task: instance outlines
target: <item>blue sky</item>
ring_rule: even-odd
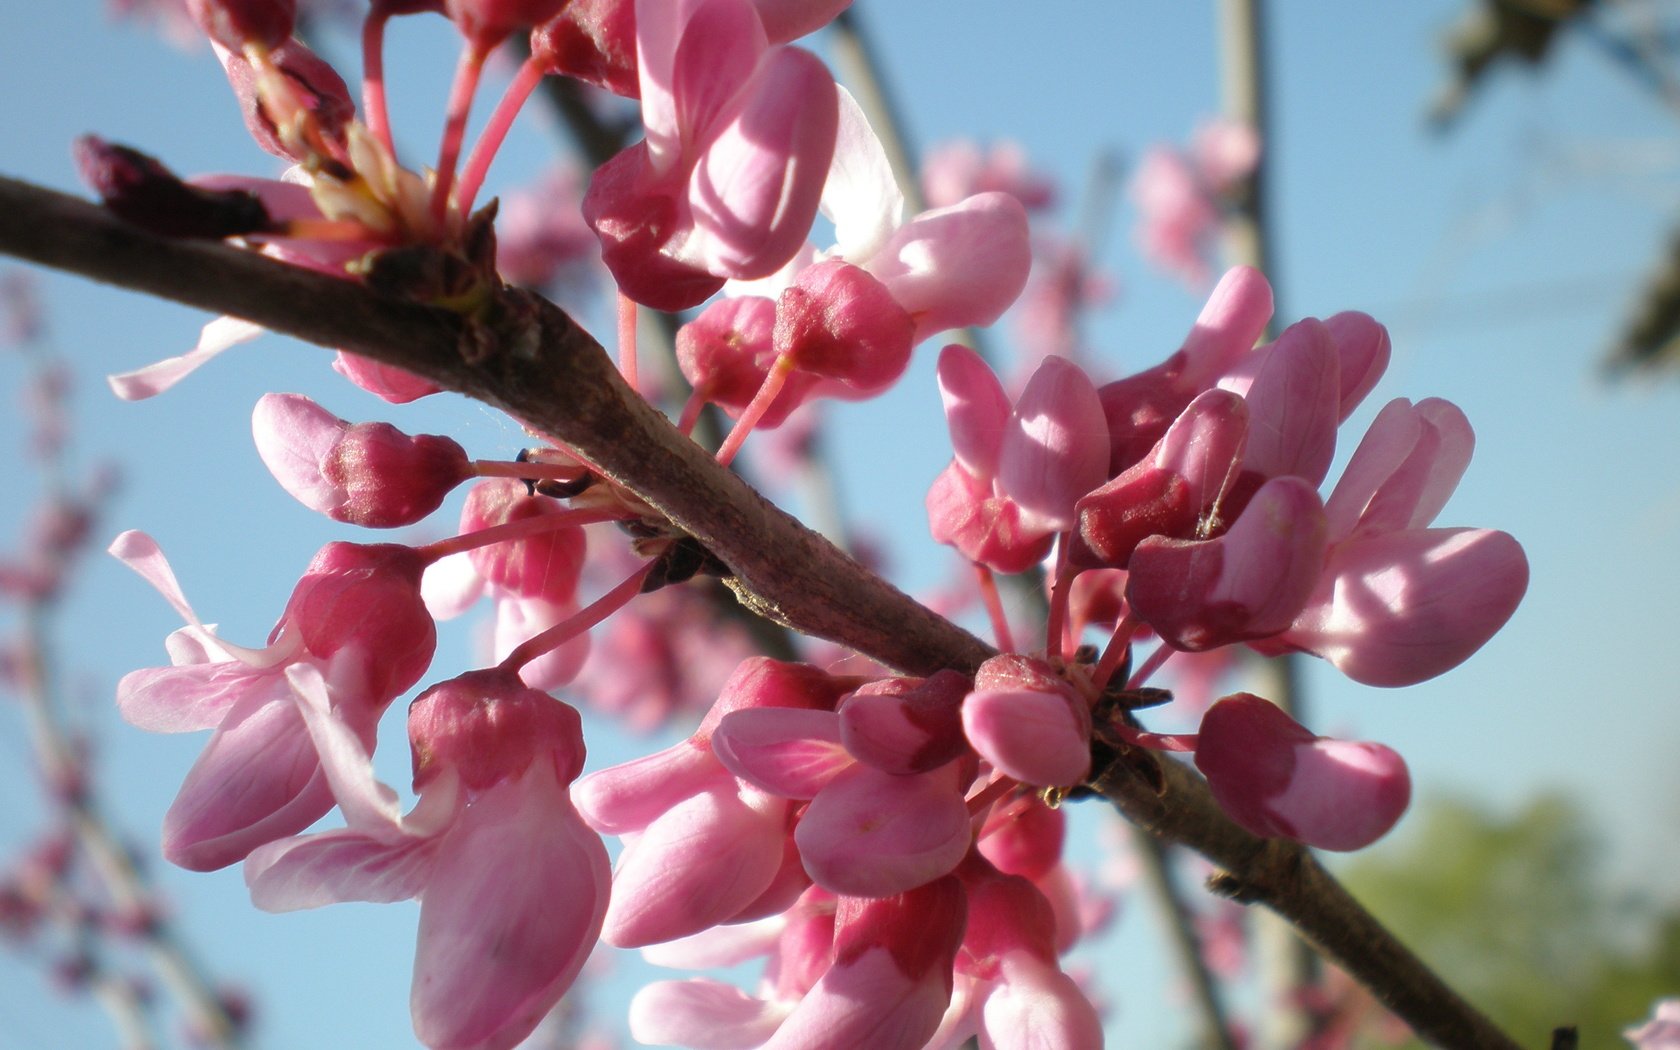
[[[1406,5],[1275,4],[1271,55],[1278,105],[1272,142],[1280,300],[1286,319],[1362,308],[1391,326],[1394,364],[1343,438],[1344,456],[1375,408],[1391,397],[1447,396],[1464,408],[1479,434],[1476,458],[1441,523],[1505,528],[1524,542],[1533,568],[1529,596],[1507,629],[1464,667],[1411,690],[1368,690],[1314,665],[1307,679],[1317,727],[1385,741],[1408,758],[1420,795],[1463,792],[1510,809],[1543,789],[1564,789],[1588,810],[1621,877],[1672,897],[1680,815],[1680,650],[1672,636],[1680,573],[1680,385],[1605,381],[1598,359],[1674,220],[1680,124],[1587,42],[1566,40],[1542,77],[1502,69],[1445,138],[1426,133],[1422,115],[1442,75],[1436,41],[1462,5],[1434,0]],[[312,551],[349,533],[294,504],[264,473],[248,440],[250,406],[267,390],[302,390],[342,415],[455,435],[476,456],[507,455],[521,443],[517,429],[490,411],[452,398],[391,410],[332,376],[323,352],[273,337],[230,353],[160,400],[124,405],[107,395],[100,378],[188,348],[206,316],[54,274],[40,282],[57,348],[78,368],[76,449],[85,459],[115,458],[127,481],[108,508],[105,529],[145,528],[162,542],[197,609],[238,641],[264,637]],[[858,0],[918,143],[958,136],[1015,140],[1076,199],[1096,156],[1184,138],[1219,103],[1212,4],[1046,1],[1030,6],[945,0],[895,4]],[[70,139],[88,130],[150,150],[181,172],[272,172],[272,160],[249,143],[215,62],[109,22],[93,0],[10,6],[0,16],[0,172],[71,190]],[[273,918],[251,909],[237,870],[193,876],[158,863],[157,877],[215,971],[250,987],[259,1005],[259,1046],[405,1047],[413,906],[351,906]],[[117,720],[109,696],[122,672],[158,662],[175,614],[119,566],[97,557],[86,566],[61,618],[61,655],[100,753],[99,771],[117,821],[142,844],[154,843],[160,818],[203,740],[146,735]],[[915,589],[943,580],[952,562],[926,539],[921,498],[949,452],[926,351],[888,398],[831,412],[839,480],[857,523],[889,539],[903,585]],[[1122,204],[1103,259],[1121,286],[1116,304],[1094,320],[1090,335],[1110,373],[1150,365],[1174,348],[1198,309],[1197,296],[1150,272],[1129,244],[1130,208]],[[431,153],[455,43],[439,18],[397,22],[390,61],[398,137]],[[1113,1044],[1156,1045],[1182,1028],[1161,1003],[1164,978],[1142,907],[1130,911],[1099,965],[1115,975]],[[102,1017],[58,1002],[30,966],[0,955],[0,1026],[23,1046],[104,1046],[112,1043]],[[20,731],[7,735],[0,845],[26,840],[38,817]],[[491,193],[530,179],[552,155],[548,121],[529,113],[492,174]],[[27,465],[0,455],[0,535],[15,535],[35,486]],[[591,768],[646,746],[591,726]],[[379,762],[395,784],[407,775],[399,721],[390,722]],[[440,652],[438,669],[468,667],[468,643],[456,633]],[[18,415],[0,412],[0,450],[20,447]],[[348,37],[329,37],[328,55],[353,70]],[[607,984],[616,993],[635,982],[626,962]],[[15,390],[21,372],[0,360],[0,384]]]

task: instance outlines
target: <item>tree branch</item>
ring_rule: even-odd
[[[972,672],[991,652],[989,647],[872,574],[748,487],[627,388],[601,346],[558,308],[524,292],[507,291],[493,315],[473,322],[443,310],[386,297],[354,282],[311,272],[219,243],[169,241],[148,234],[79,199],[0,177],[0,252],[205,309],[229,313],[321,345],[340,347],[417,373],[510,413],[570,447],[708,547],[732,569],[736,591],[753,609],[796,630],[841,642],[904,672],[924,674],[946,667]],[[1425,1037],[1453,1047],[1516,1048],[1514,1043],[1434,976],[1296,845],[1255,838],[1223,816],[1201,779],[1180,765],[1134,756],[1105,766],[1092,785],[1142,828],[1195,849],[1226,870],[1220,886],[1240,899],[1260,901],[1286,917]]]

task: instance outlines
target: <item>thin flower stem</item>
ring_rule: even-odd
[[[383,41],[389,13],[376,5],[364,21],[362,32],[363,94],[363,115],[367,128],[394,158],[396,152],[390,125],[384,80]]]
[[[1009,623],[1002,604],[995,578],[990,568],[983,564],[977,562],[973,564],[982,598],[990,618],[995,638],[999,649],[1005,652],[1014,652],[1015,648]]]
[[[640,567],[623,581],[591,604],[560,623],[548,628],[517,646],[498,666],[502,670],[515,674],[527,664],[601,622],[640,593],[642,584],[659,559],[655,557]]]
[[[1177,651],[1162,643],[1136,669],[1126,684],[1128,691],[1142,688]]]
[[[747,437],[775,400],[794,368],[794,358],[780,354],[772,366],[759,390],[743,412],[715,456],[717,462],[721,467],[729,465]]]
[[[1128,653],[1131,640],[1140,625],[1139,621],[1128,611],[1120,620],[1097,664],[1092,677],[1093,685],[1099,693],[1106,688],[1109,680],[1124,661]]]
[[[539,514],[427,544],[415,549],[430,564],[445,557],[497,543],[515,540],[569,526],[578,526],[620,519],[622,515],[614,511],[591,509],[581,509],[549,514]]]
[[[441,139],[431,204],[433,219],[442,225],[448,213],[457,162],[463,142],[471,106],[488,52],[477,43],[469,41],[463,47],[447,102],[445,127]]]
[[[1057,539],[1057,558],[1054,583],[1051,591],[1046,618],[1046,637],[1045,648],[1047,656],[1058,663],[1065,659],[1066,645],[1065,637],[1071,586],[1076,575],[1068,567],[1067,539],[1065,534]]]
[[[620,291],[617,300],[617,333],[619,353],[619,367],[627,385],[633,390],[641,391],[638,381],[637,333],[638,308],[636,303]]]
[[[965,804],[971,817],[979,817],[1006,794],[1019,786],[1020,782],[998,771],[990,781],[974,794],[965,800]]]
[[[685,436],[691,436],[696,423],[700,418],[702,411],[707,403],[706,399],[699,390],[694,390],[685,404],[676,426],[677,430]]]
[[[476,476],[561,481],[576,481],[586,472],[580,465],[547,463],[534,460],[520,461],[474,460],[468,465]]]
[[[464,214],[470,214],[481,186],[495,155],[500,149],[515,119],[544,76],[544,71],[534,59],[526,59],[519,67],[514,78],[492,112],[462,171],[457,192],[460,210]]]

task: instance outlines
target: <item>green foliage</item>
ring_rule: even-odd
[[[1563,797],[1545,795],[1511,818],[1498,817],[1463,801],[1434,802],[1425,809],[1408,841],[1346,869],[1349,887],[1384,922],[1456,988],[1526,1046],[1547,1047],[1554,1026],[1578,1025],[1581,1047],[1622,1047],[1621,1030],[1647,1017],[1655,999],[1680,993],[1680,902],[1651,900],[1614,888],[1599,865],[1597,845],[1583,815]]]

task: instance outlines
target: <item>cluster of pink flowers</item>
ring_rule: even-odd
[[[757,996],[706,979],[655,983],[631,1007],[639,1039],[716,1047],[1098,1046],[1099,1013],[1059,962],[1089,917],[1063,864],[1061,798],[1091,774],[1093,737],[1193,755],[1222,808],[1246,829],[1337,850],[1362,847],[1392,827],[1410,796],[1405,764],[1382,745],[1320,737],[1249,693],[1217,700],[1193,737],[1146,733],[1125,705],[1174,654],[1250,649],[1317,654],[1359,682],[1396,687],[1448,671],[1507,620],[1527,585],[1523,550],[1504,532],[1432,526],[1470,459],[1472,435],[1461,411],[1441,400],[1387,404],[1325,496],[1338,428],[1376,384],[1391,353],[1386,331],[1361,313],[1301,322],[1256,349],[1273,304],[1263,277],[1238,268],[1220,282],[1183,347],[1157,366],[1100,387],[1072,360],[1047,355],[1015,399],[974,351],[947,346],[937,371],[956,456],[926,497],[932,535],[990,574],[1047,570],[1049,617],[1042,646],[1018,647],[994,602],[1000,652],[977,669],[911,677],[747,656],[715,687],[682,630],[705,628],[672,595],[639,596],[722,567],[637,498],[553,443],[509,461],[473,460],[453,439],[343,420],[300,395],[267,395],[252,418],[261,457],[287,492],[333,520],[386,530],[419,522],[470,481],[457,536],[425,545],[329,543],[307,568],[264,646],[236,646],[197,618],[154,542],[129,531],[111,549],[160,590],[189,624],[168,638],[170,665],[133,672],[118,687],[123,715],[148,730],[214,730],[164,822],[165,855],[196,870],[243,863],[254,901],[276,911],[350,900],[421,900],[413,999],[415,1030],[429,1047],[509,1048],[527,1036],[573,980],[597,937],[682,965],[768,959]],[[289,3],[195,0],[188,7],[215,45],[260,144],[297,165],[283,180],[180,180],[134,152],[88,140],[83,165],[115,209],[166,233],[237,237],[276,256],[470,314],[500,289],[491,212],[472,205],[501,136],[542,75],[567,74],[638,100],[646,136],[598,170],[580,204],[623,298],[663,310],[705,306],[677,335],[677,359],[694,392],[678,423],[686,434],[707,403],[738,419],[717,461],[815,397],[870,398],[898,381],[918,344],[947,329],[992,323],[1023,293],[1032,259],[1023,202],[971,173],[933,209],[910,216],[863,110],[796,39],[833,19],[846,0],[376,0],[366,22],[362,120],[342,79],[294,38]],[[436,168],[425,177],[398,164],[385,114],[381,41],[389,17],[441,11],[465,38]],[[494,602],[493,664],[427,687],[408,709],[416,804],[407,815],[371,771],[380,713],[432,671],[436,627],[480,598]],[[585,776],[580,716],[551,694],[583,675],[582,693],[650,720],[703,699],[712,706],[691,737],[663,752]],[[463,165],[461,133],[489,49],[528,30],[532,53]],[[156,393],[252,329],[224,319],[193,353],[117,380],[125,397]],[[394,403],[436,389],[402,371],[341,354],[339,372]],[[578,594],[591,554],[622,578],[588,604]],[[604,665],[588,657],[590,628],[612,614]],[[832,222],[834,245],[809,243],[818,213]],[[1097,659],[1079,647],[1089,629],[1109,637]],[[336,806],[344,828],[302,834]],[[626,844],[610,873],[600,833]],[[586,530],[613,521],[631,541]]]

